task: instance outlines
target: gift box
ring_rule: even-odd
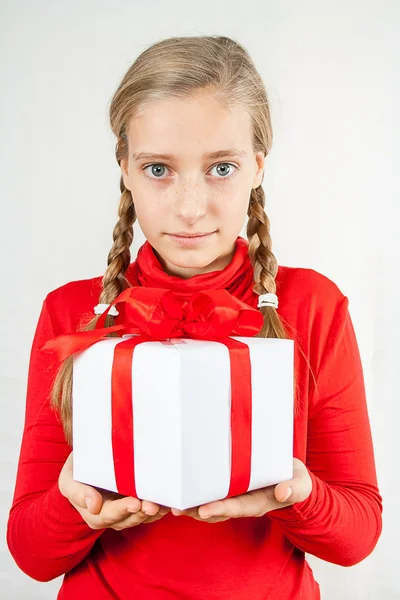
[[[76,481],[182,510],[275,484],[293,478],[294,340],[254,337],[260,331],[264,321],[263,314],[222,289],[197,291],[185,300],[170,290],[152,288],[132,287],[124,290],[99,317],[94,329],[63,334],[46,342],[41,350],[52,353],[59,362],[73,355],[73,375],[72,382],[73,476]],[[119,323],[105,328],[106,315],[114,305],[124,308]],[[108,337],[112,332],[119,337]]]
[[[73,477],[78,481],[131,496],[133,475],[137,497],[182,510],[227,497],[231,483],[232,456],[236,449],[236,476],[243,481],[247,469],[249,479],[239,494],[293,478],[293,392],[294,340],[232,336],[248,347],[251,366],[251,393],[250,412],[236,424],[235,437],[232,436],[231,369],[229,350],[224,344],[217,341],[177,338],[161,341],[147,341],[135,347],[129,368],[131,390],[115,414],[112,409],[112,384],[112,371],[116,348],[134,335],[125,335],[121,338],[106,338],[75,356],[73,364]]]

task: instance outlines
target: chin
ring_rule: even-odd
[[[180,249],[174,252],[169,252],[164,254],[165,259],[177,267],[184,268],[199,268],[197,269],[205,268],[218,259],[218,253],[210,252],[205,253],[204,250],[196,249]]]

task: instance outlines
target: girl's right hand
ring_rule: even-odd
[[[61,470],[58,481],[60,492],[69,500],[89,526],[93,529],[111,528],[116,530],[120,530],[138,525],[142,523],[149,523],[160,519],[171,509],[145,500],[141,501],[137,498],[126,496],[111,492],[101,492],[91,486],[75,481],[72,476],[73,452],[71,452]]]

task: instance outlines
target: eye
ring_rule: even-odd
[[[232,170],[232,166],[235,170],[230,176],[234,175],[238,168],[234,165],[231,163],[217,163],[219,164],[213,166],[212,169],[216,168],[218,169],[219,168],[220,169],[219,174],[223,176],[221,177],[216,177],[220,179],[226,178],[225,179],[229,178],[227,175],[228,171],[228,167],[231,171]]]
[[[142,168],[147,178],[152,180],[157,179],[161,179],[161,177],[159,177],[161,171],[166,168],[163,164],[159,163],[155,163],[153,164],[147,165]],[[155,177],[149,176],[146,171],[151,167],[152,168],[152,172],[157,176]]]

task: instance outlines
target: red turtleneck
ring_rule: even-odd
[[[382,531],[382,499],[379,493],[360,356],[348,306],[348,299],[330,279],[312,269],[279,266],[276,280],[279,303],[278,313],[295,335],[295,370],[300,392],[300,411],[294,426],[294,455],[307,465],[313,484],[312,494],[302,502],[272,511],[261,517],[231,519],[212,524],[169,513],[160,520],[119,531],[110,529],[92,530],[59,490],[57,481],[62,466],[71,450],[64,437],[61,425],[49,405],[48,395],[55,371],[48,355],[38,349],[49,339],[74,330],[91,319],[101,291],[101,277],[70,282],[49,293],[43,303],[32,345],[28,377],[25,421],[14,496],[8,523],[7,542],[15,561],[26,574],[41,582],[65,574],[58,598],[63,600],[87,597],[150,600],[249,600],[320,599],[319,587],[305,558],[306,552],[338,565],[349,566],[358,563],[372,552]],[[148,241],[139,250],[137,258],[129,267],[126,275],[131,284],[173,289],[184,295],[200,289],[225,288],[255,308],[257,299],[251,288],[253,274],[247,251],[247,241],[239,237],[232,261],[225,269],[184,279],[165,274]],[[309,361],[316,379],[315,385],[299,345]],[[124,318],[122,310],[115,323]]]

